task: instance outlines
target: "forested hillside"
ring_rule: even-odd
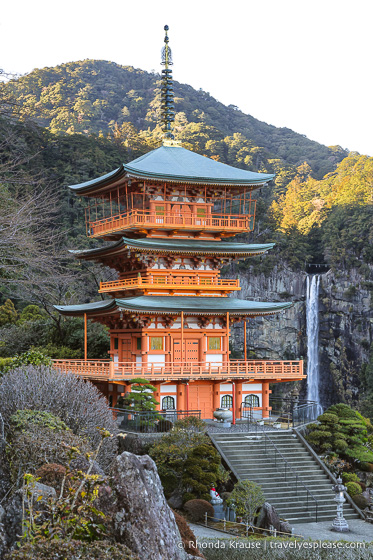
[[[53,68],[39,69],[4,86],[7,93],[12,92],[22,107],[22,113],[33,118],[42,126],[54,133],[109,135],[118,142],[126,142],[135,156],[143,150],[142,143],[151,143],[160,138],[159,118],[160,114],[160,75],[105,61],[86,60],[66,64]],[[348,153],[339,147],[328,148],[286,128],[276,128],[243,113],[236,107],[231,105],[227,107],[202,90],[198,91],[187,85],[174,82],[176,115],[175,130],[185,143],[191,145],[199,152],[211,156],[215,156],[227,163],[259,169],[263,158],[279,160],[276,165],[280,162],[297,166],[306,161],[319,179]],[[233,149],[223,139],[237,135]]]
[[[162,135],[158,121],[160,113],[160,79],[158,75],[104,61],[87,60],[34,71],[28,75],[0,85],[0,279],[0,356],[10,356],[33,347],[43,347],[52,357],[79,357],[82,352],[82,324],[80,320],[63,319],[53,311],[53,304],[85,302],[98,298],[97,287],[100,279],[111,279],[113,272],[77,262],[69,256],[67,250],[97,245],[97,241],[88,240],[85,234],[83,201],[70,194],[67,185],[85,181],[104,174],[158,146]],[[342,298],[347,297],[349,310],[355,291],[366,289],[365,310],[373,287],[373,158],[342,150],[339,146],[326,147],[288,129],[280,129],[261,122],[232,106],[225,106],[203,91],[197,91],[187,85],[175,83],[176,109],[175,133],[186,148],[231,165],[255,171],[277,173],[274,182],[258,192],[257,216],[254,232],[239,238],[254,242],[276,241],[276,249],[263,259],[253,259],[235,265],[235,271],[254,284],[259,274],[270,282],[282,268],[290,278],[294,271],[300,276],[308,263],[325,263],[332,269],[336,283],[339,277],[349,278],[349,270],[354,270],[354,285],[341,287]],[[353,366],[357,377],[361,367],[363,383],[372,392],[371,334],[362,332],[355,346],[361,344],[361,352],[357,354],[355,347],[347,352],[346,371]],[[89,357],[106,356],[107,334],[100,325],[90,325]],[[261,284],[258,292],[263,296],[264,290]],[[290,297],[285,290],[281,297]]]

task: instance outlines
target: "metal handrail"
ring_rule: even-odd
[[[315,504],[315,517],[317,523],[318,517],[318,500],[314,497],[312,493],[307,487],[301,480],[299,476],[294,470],[290,464],[285,458],[279,450],[275,443],[271,439],[265,432],[264,427],[262,427],[262,432],[264,437],[265,445],[265,453],[267,456],[267,439],[275,450],[275,466],[277,466],[276,453],[280,455],[283,461],[285,466],[285,470],[284,474],[285,478],[285,482],[287,482],[287,469],[290,469],[294,475],[296,480],[296,488],[295,486],[296,496],[298,493],[298,481],[302,487],[306,490],[307,494],[307,505],[306,507],[308,511],[309,505],[309,501],[308,503],[309,496],[314,500]]]

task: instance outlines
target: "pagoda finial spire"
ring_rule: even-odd
[[[173,63],[171,50],[169,46],[169,38],[167,33],[169,28],[167,24],[163,27],[165,31],[164,46],[162,49],[162,60],[161,64],[165,67],[162,70],[161,104],[162,121],[165,141],[174,140],[174,136],[172,132],[172,124],[175,118],[174,105],[174,95],[172,73],[170,67]]]

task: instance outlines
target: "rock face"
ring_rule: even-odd
[[[325,408],[337,402],[345,402],[352,406],[357,406],[361,396],[360,383],[361,366],[369,361],[369,349],[373,339],[373,268],[365,270],[364,275],[359,270],[346,270],[330,271],[321,275],[319,305],[320,389],[321,404]],[[240,298],[262,301],[293,301],[294,307],[274,317],[256,318],[248,320],[247,338],[249,359],[307,359],[306,296],[306,272],[295,272],[284,265],[274,268],[268,276],[264,274],[256,274],[255,267],[250,267],[239,273],[242,290],[233,296]],[[243,349],[243,327],[241,322],[232,328],[232,338],[233,348]],[[274,393],[283,393],[290,394],[294,387],[294,383],[282,383],[275,386]],[[306,397],[306,381],[298,388],[302,397]],[[231,277],[235,270],[231,270],[224,275]]]
[[[1,542],[3,537],[4,547],[5,548],[11,549],[20,538],[22,533],[22,499],[23,491],[22,489],[15,492],[4,504],[3,513],[0,509],[0,552],[1,550]],[[54,488],[37,482],[33,490],[33,495],[34,503],[39,497],[43,498],[38,502],[38,510],[42,512],[42,507],[49,498],[56,499],[56,492]],[[27,508],[26,496],[24,498],[24,507]]]
[[[116,540],[126,545],[143,560],[186,560],[188,556],[180,544],[181,538],[174,516],[165,499],[155,463],[149,456],[137,456],[124,451],[116,460],[114,467],[113,480],[113,490],[116,497],[114,520],[114,529]]]

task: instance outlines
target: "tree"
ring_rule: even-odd
[[[132,407],[136,411],[154,411],[159,402],[155,399],[153,394],[157,389],[150,382],[145,379],[137,378],[130,381],[131,387],[131,392],[126,394],[123,400],[124,406],[128,406]]]
[[[247,480],[240,480],[235,486],[227,502],[227,505],[235,510],[236,515],[240,516],[246,522],[252,525],[257,512],[263,505],[265,501],[264,495],[260,486],[254,482]]]
[[[209,492],[210,488],[218,483],[221,475],[219,468],[221,462],[219,454],[212,445],[210,439],[203,433],[176,428],[171,432],[165,435],[152,446],[149,453],[155,462],[166,494],[170,495],[175,492],[183,497],[184,501],[197,498],[210,500]]]

